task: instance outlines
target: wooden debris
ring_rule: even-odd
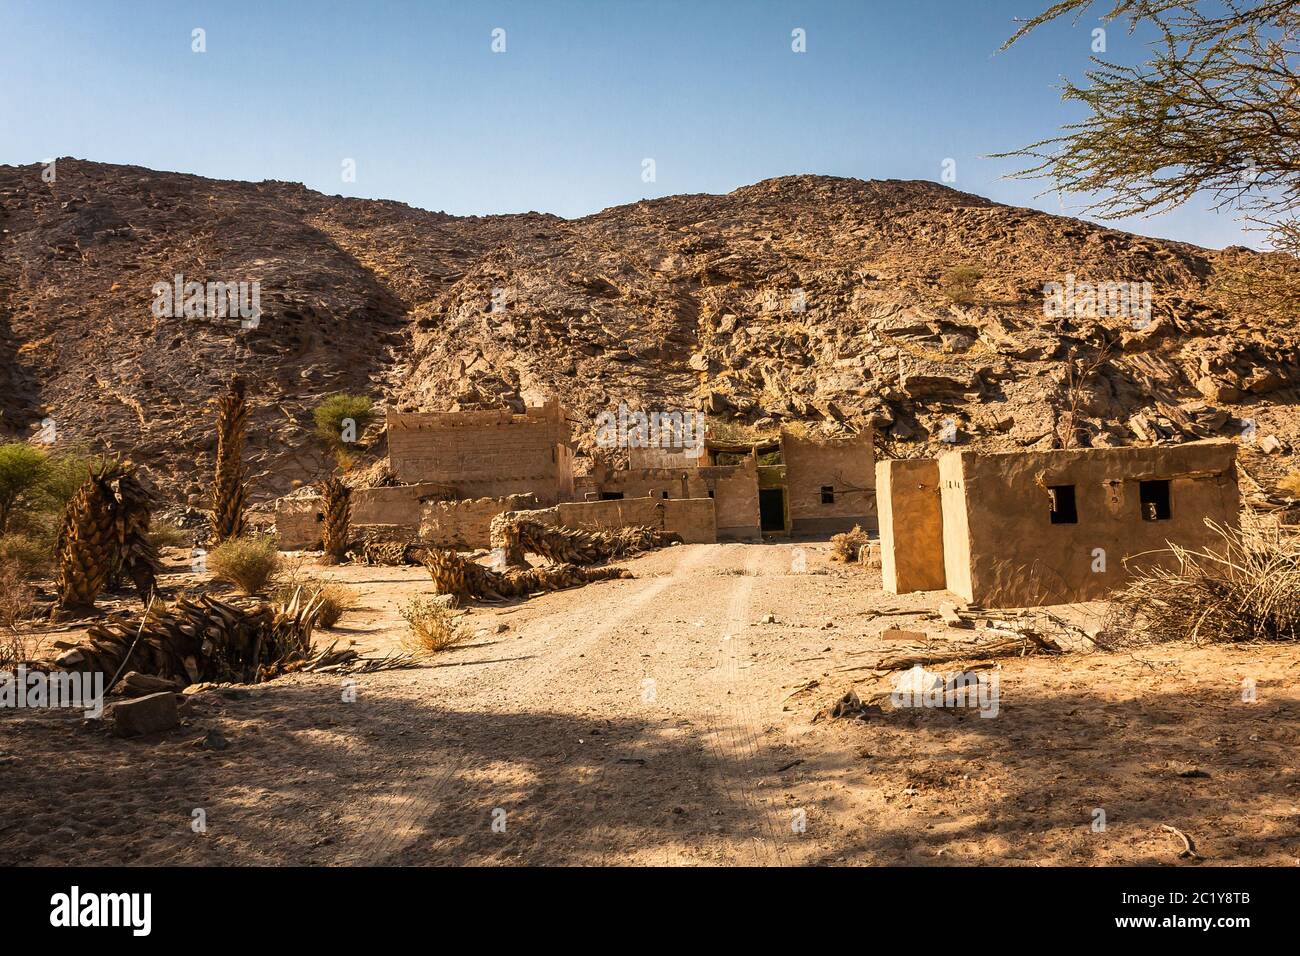
[[[1170,825],[1162,825],[1162,830],[1174,834],[1182,841],[1184,848],[1179,854],[1179,858],[1199,858],[1195,850],[1195,845],[1191,838],[1179,829]]]

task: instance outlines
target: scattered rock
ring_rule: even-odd
[[[176,727],[179,723],[177,696],[174,692],[161,692],[116,703],[112,708],[113,732],[118,737],[129,737],[165,731]]]
[[[219,730],[209,730],[203,738],[195,743],[200,749],[214,751],[222,751],[227,749],[230,745],[229,741]]]

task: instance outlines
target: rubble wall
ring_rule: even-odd
[[[682,498],[670,499],[639,497],[600,501],[561,503],[556,508],[560,524],[567,527],[604,530],[630,526],[643,526],[679,534],[685,543],[714,543],[717,539],[715,523],[714,500],[707,498]]]
[[[939,484],[939,463],[932,459],[901,459],[879,461],[875,468],[875,488],[880,537],[880,557],[883,589],[898,594],[920,591],[941,590],[946,587],[942,505]]]
[[[1132,569],[1174,562],[1171,555],[1159,553],[1171,543],[1194,549],[1213,548],[1220,539],[1206,524],[1207,519],[1226,527],[1237,527],[1239,504],[1235,444],[1224,440],[1170,446],[1085,449],[979,455],[971,451],[950,452],[940,459],[947,587],[964,598],[989,607],[1017,607],[1100,599],[1124,583]],[[1168,482],[1168,518],[1144,521],[1141,494],[1143,482]],[[1049,487],[1074,487],[1075,523],[1053,523]]]
[[[470,550],[490,547],[490,528],[493,518],[505,512],[535,509],[539,503],[534,495],[514,495],[503,497],[427,502],[422,506],[418,523],[420,540],[428,544],[445,549]]]

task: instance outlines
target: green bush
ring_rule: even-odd
[[[0,445],[0,535],[8,532],[10,520],[20,501],[33,495],[49,475],[50,467],[49,455],[45,450],[22,442],[13,442]]]
[[[340,393],[327,398],[314,409],[315,432],[319,439],[331,450],[338,450],[346,444],[343,440],[344,420],[351,419],[355,424],[355,433],[358,438],[375,417],[372,400],[366,396]]]
[[[263,590],[280,565],[280,556],[273,538],[265,535],[235,538],[224,542],[207,553],[207,563],[216,578],[232,583],[244,594],[253,595]]]

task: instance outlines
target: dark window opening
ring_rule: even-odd
[[[602,491],[600,494],[600,500],[621,500],[625,497],[623,492],[610,492]]]
[[[1171,516],[1171,482],[1167,480],[1140,481],[1140,495],[1141,515],[1143,520],[1150,521],[1169,520]]]
[[[708,492],[708,497],[712,499],[713,498],[715,497],[715,491],[711,489]]]
[[[666,490],[661,493],[661,497],[664,499],[668,499],[669,498],[669,494]]]
[[[1075,489],[1075,485],[1065,485],[1063,486],[1052,486],[1047,489],[1051,499],[1051,506],[1050,519],[1052,524],[1073,524],[1078,523]]]
[[[833,486],[821,486],[821,504],[833,504],[835,500],[835,495]]]

